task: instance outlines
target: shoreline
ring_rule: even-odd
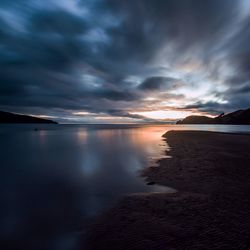
[[[171,150],[165,152],[172,158],[164,158],[158,161],[158,167],[150,167],[144,170],[142,175],[147,181],[177,189],[179,191],[171,194],[159,193],[138,194],[125,196],[118,204],[96,219],[87,232],[87,249],[133,249],[137,250],[150,249],[250,249],[250,236],[249,232],[250,224],[250,200],[249,195],[250,185],[249,181],[250,175],[250,139],[249,134],[235,134],[215,132],[193,131],[170,131],[163,135]]]
[[[167,156],[171,156],[171,158],[163,158],[158,161],[159,168],[151,167],[147,168],[142,172],[142,176],[146,178],[146,181],[153,181],[158,184],[171,187],[180,191],[188,191],[198,193],[210,193],[217,188],[217,185],[221,185],[227,182],[225,188],[229,187],[227,184],[232,177],[232,173],[225,171],[231,169],[231,171],[236,170],[236,163],[243,164],[250,159],[247,149],[250,149],[250,134],[244,133],[211,132],[203,131],[190,131],[186,130],[178,131],[174,131],[169,131],[163,135],[165,141],[171,149],[165,152]],[[235,182],[234,177],[231,181]]]

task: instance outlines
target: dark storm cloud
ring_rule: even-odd
[[[30,35],[25,43],[30,43],[29,54],[29,59],[34,63],[36,63],[40,66],[50,68],[61,69],[61,67],[68,70],[77,63],[81,62],[88,52],[89,47],[85,42],[80,39],[80,36],[85,34],[87,30],[87,25],[83,19],[69,12],[61,10],[55,11],[41,11],[32,15],[28,21],[28,31]]]
[[[167,77],[162,77],[158,76],[160,77],[150,77],[145,80],[139,85],[139,89],[147,91],[159,90],[163,89],[167,90],[177,88],[181,86],[181,84],[178,79]]]
[[[134,93],[130,92],[120,91],[108,89],[104,89],[92,93],[93,98],[94,97],[97,97],[104,98],[116,101],[122,100],[127,101],[131,101],[136,99],[137,97],[138,96]]]
[[[218,115],[225,111],[227,108],[228,107],[224,104],[218,104],[220,103],[209,101],[211,102],[204,102],[206,103],[199,102],[189,105],[187,105],[183,108],[192,110],[192,109],[196,110],[200,110],[200,111],[214,115]]]
[[[32,16],[29,22],[31,25],[31,31],[35,32],[37,31],[41,33],[47,33],[47,35],[53,35],[53,33],[60,34],[58,35],[71,36],[78,35],[84,33],[87,29],[87,25],[82,18],[66,11],[62,10],[56,10],[50,11],[52,10],[48,11],[43,11]]]
[[[154,1],[150,0],[128,1],[121,1],[109,0],[104,2],[104,6],[106,10],[117,16],[121,19],[121,27],[107,30],[112,39],[112,46],[110,46],[108,52],[115,59],[123,59],[128,60],[128,54],[136,60],[151,59],[155,52],[166,43],[174,42],[176,47],[182,50],[199,45],[207,46],[223,36],[226,29],[230,28],[230,24],[235,16],[237,9],[237,2],[233,0],[227,0],[226,5],[224,0],[186,0],[182,1],[170,0],[162,0]],[[181,56],[178,52],[175,56]]]
[[[154,0],[122,1],[111,0],[87,1],[57,1],[53,0],[41,1],[30,0],[26,1],[1,1],[0,44],[0,107],[11,110],[17,108],[26,112],[38,110],[44,114],[54,112],[73,113],[74,110],[81,110],[106,113],[107,115],[142,119],[146,118],[138,115],[132,115],[131,110],[152,104],[144,100],[151,91],[159,95],[154,102],[155,107],[162,107],[161,100],[167,101],[174,98],[185,101],[185,92],[174,92],[187,85],[203,84],[204,75],[215,75],[210,68],[218,69],[220,65],[228,64],[237,73],[228,72],[221,81],[223,85],[228,86],[228,90],[215,94],[216,98],[227,98],[228,104],[224,107],[231,108],[250,104],[245,95],[249,87],[250,65],[250,42],[249,17],[241,18],[240,1],[232,0]],[[207,101],[199,100],[187,100],[201,111],[219,109],[221,104],[213,100]],[[183,69],[192,68],[196,61],[203,67],[203,72],[192,70],[192,77],[184,75]],[[218,83],[209,78],[206,83],[216,87]],[[223,75],[218,70],[218,79]],[[182,103],[182,107],[191,108]],[[241,88],[234,87],[241,84]]]
[[[235,68],[236,74],[229,78],[227,82],[228,84],[232,86],[237,85],[244,84],[249,81],[250,77],[250,13],[249,16],[242,21],[241,20],[240,26],[238,30],[230,41],[229,48],[229,59]]]

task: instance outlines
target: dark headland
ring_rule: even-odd
[[[51,124],[57,124],[57,122],[51,120],[45,119],[40,118],[32,116],[22,115],[12,113],[1,111],[0,112],[0,123],[34,123]]]
[[[166,153],[172,157],[159,160],[159,166],[147,168],[143,173],[147,181],[176,188],[178,192],[170,194],[166,193],[135,194],[127,196],[114,207],[98,218],[91,226],[87,234],[87,249],[110,250],[143,250],[147,249],[162,250],[185,250],[209,250],[213,249],[220,250],[245,250],[250,249],[250,194],[250,135],[192,131],[169,131],[164,136],[171,150]]]
[[[238,110],[234,112],[226,114],[222,113],[222,114],[214,118],[209,117],[205,116],[189,116],[184,119],[177,122],[177,124],[224,124],[243,125],[250,125],[250,108],[248,109],[242,110]]]

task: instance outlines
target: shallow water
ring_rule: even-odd
[[[121,197],[125,194],[144,192],[150,192],[167,191],[159,187],[146,185],[144,180],[138,176],[138,172],[145,167],[155,164],[156,160],[165,156],[165,150],[169,148],[161,136],[168,130],[206,130],[210,131],[250,133],[250,126],[220,125],[0,125],[0,147],[1,157],[0,180],[1,189],[0,197],[1,201],[0,214],[0,248],[3,249],[7,246],[14,249],[58,249],[62,250],[75,249],[79,232],[84,230],[85,221],[111,206]]]

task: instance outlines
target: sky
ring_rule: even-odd
[[[50,118],[62,123],[135,123],[176,121],[189,115],[216,115],[250,107],[250,1],[244,0],[111,0],[0,0],[0,109],[7,111]]]

